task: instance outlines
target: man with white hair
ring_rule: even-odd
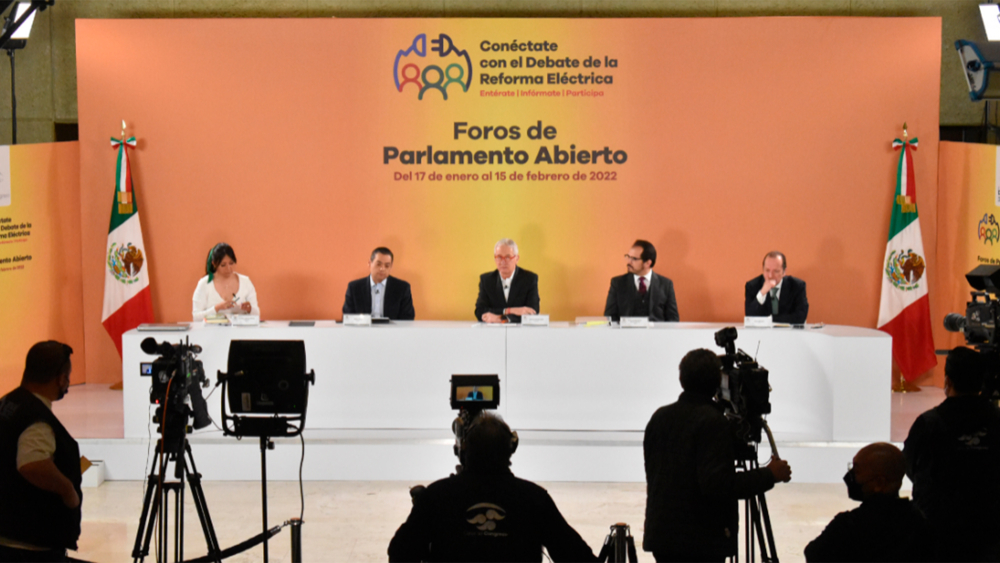
[[[497,266],[496,270],[481,275],[475,310],[476,319],[486,323],[519,322],[522,315],[538,314],[539,309],[538,276],[534,273],[517,266],[519,255],[517,244],[511,239],[505,238],[496,242],[494,250],[494,259]]]

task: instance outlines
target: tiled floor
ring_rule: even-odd
[[[386,548],[396,528],[406,519],[410,506],[408,491],[411,482],[305,482],[306,504],[303,531],[304,561],[386,561]],[[619,521],[629,523],[637,544],[641,545],[645,489],[644,484],[598,483],[543,483],[566,518],[598,554],[610,525]],[[844,485],[788,484],[778,486],[766,495],[780,561],[803,561],[802,550],[816,536],[836,513],[857,506],[847,498]],[[131,558],[142,501],[142,482],[108,482],[98,489],[85,489],[84,508],[85,518],[78,557],[94,561],[124,561]],[[259,482],[208,482],[203,486],[219,542],[225,549],[261,531]],[[274,526],[300,513],[298,483],[273,482],[269,484],[269,521]],[[205,554],[204,539],[190,500],[186,512],[185,554],[188,558]],[[290,562],[290,530],[286,528],[269,542],[271,562]],[[226,560],[240,562],[262,561],[262,550],[260,546]],[[639,548],[639,561],[652,561],[652,556]],[[152,554],[147,560],[156,561]]]
[[[304,482],[305,504],[303,543],[304,561],[385,561],[388,542],[410,509],[408,487],[417,483],[364,481],[344,482]],[[645,489],[642,483],[543,483],[565,516],[597,553],[611,524],[621,521],[631,525],[637,544],[641,544]],[[97,489],[85,489],[83,531],[76,556],[93,561],[120,561],[131,560],[143,497],[143,482],[107,482]],[[847,498],[844,485],[792,483],[780,485],[766,495],[781,561],[802,561],[803,547],[818,534],[836,513],[857,506]],[[260,530],[260,482],[204,482],[205,494],[220,544],[226,548],[249,538]],[[96,385],[74,386],[67,397],[56,404],[56,413],[78,438],[105,438],[122,436],[121,393]],[[902,442],[914,417],[943,400],[941,389],[927,387],[923,392],[892,395],[892,441]],[[300,513],[298,482],[271,482],[269,486],[269,523],[274,526]],[[205,553],[204,541],[189,494],[186,504],[185,554],[190,558]],[[270,541],[270,561],[290,561],[290,533],[287,528]],[[262,561],[262,550],[259,546],[226,561]],[[652,556],[639,550],[639,561],[652,561]],[[516,454],[513,469],[517,473]]]

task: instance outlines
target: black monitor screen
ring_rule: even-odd
[[[228,396],[230,411],[235,414],[301,414],[305,411],[308,394],[308,384],[306,380],[306,363],[304,341],[262,340],[235,340],[230,343],[228,366]]]

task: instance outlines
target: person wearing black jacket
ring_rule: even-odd
[[[61,399],[68,390],[72,367],[70,360],[72,349],[67,345],[54,341],[36,343],[28,352],[21,385],[0,399],[0,561],[66,561],[66,549],[76,549],[81,527],[81,480],[79,446],[51,411],[51,402]]]
[[[800,279],[786,274],[787,262],[785,255],[778,251],[772,251],[766,254],[762,262],[762,274],[745,283],[745,316],[771,316],[774,322],[797,324],[806,323],[809,307],[806,291],[806,282]]]
[[[389,561],[476,561],[541,562],[543,545],[553,561],[581,562],[596,561],[593,551],[565,520],[544,488],[512,475],[509,466],[514,447],[513,435],[505,423],[492,414],[485,413],[477,417],[466,433],[461,452],[464,470],[430,485],[416,496],[409,516],[396,532],[388,547]]]
[[[938,543],[935,558],[940,561],[1000,561],[1000,413],[1000,409],[981,394],[986,371],[995,367],[989,364],[994,360],[966,347],[957,347],[949,352],[946,360],[944,387],[946,398],[940,405],[920,415],[911,427],[903,449],[907,474],[913,483],[913,500],[926,517]]]
[[[627,273],[623,275],[612,278],[603,315],[618,323],[623,316],[648,317],[650,321],[667,322],[678,322],[680,319],[672,280],[653,272],[657,256],[655,247],[649,242],[644,240],[637,240],[624,256]]]
[[[520,322],[521,316],[537,314],[540,309],[540,300],[538,288],[538,275],[532,272],[518,267],[519,253],[517,244],[512,239],[502,239],[495,244],[494,257],[498,269],[480,275],[479,289],[474,314],[477,320],[488,323]]]
[[[751,497],[771,489],[776,482],[788,482],[792,472],[787,462],[773,457],[767,466],[750,471],[737,471],[733,436],[728,422],[713,397],[720,384],[722,364],[714,352],[702,348],[687,353],[680,363],[680,382],[683,390],[677,402],[660,408],[653,415],[646,428],[643,442],[647,488],[643,550],[652,552],[656,561],[720,561],[737,553],[739,524],[738,499]]]
[[[866,445],[853,458],[852,467],[844,477],[850,499],[861,502],[860,507],[837,515],[817,538],[806,546],[804,553],[808,563],[827,562],[896,562],[931,561],[930,540],[932,533],[923,516],[910,500],[898,497],[905,470],[903,454],[896,446],[883,442]]]
[[[387,318],[391,320],[415,320],[415,314],[410,283],[390,275],[394,261],[394,256],[391,250],[386,247],[378,247],[372,251],[369,262],[370,276],[349,282],[342,310],[343,314],[369,314],[377,318]]]

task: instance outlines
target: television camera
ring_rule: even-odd
[[[725,327],[714,334],[716,345],[725,349],[725,354],[718,355],[723,365],[722,380],[716,395],[717,401],[724,409],[724,414],[729,421],[732,432],[737,471],[750,471],[759,468],[758,451],[762,430],[766,432],[773,457],[778,455],[775,440],[763,416],[771,413],[769,373],[745,352],[736,348],[735,344],[738,334],[735,327]],[[768,563],[778,561],[773,531],[764,493],[745,499],[745,552],[747,561],[754,561],[755,548],[759,544],[761,561]]]
[[[140,363],[140,376],[151,377],[150,404],[158,405],[153,421],[160,425],[159,431],[165,437],[167,449],[172,452],[182,451],[184,445],[181,440],[187,432],[189,418],[193,418],[193,429],[201,429],[213,423],[200,388],[209,386],[202,362],[195,357],[202,351],[201,346],[190,343],[189,339],[176,344],[166,342],[158,343],[152,337],[142,340],[141,348],[145,354],[160,356],[152,362]]]
[[[1000,400],[1000,340],[997,331],[997,322],[1000,317],[1000,300],[996,297],[1000,289],[1000,266],[990,265],[980,265],[964,276],[974,291],[970,291],[970,300],[967,304],[965,315],[954,313],[947,314],[944,319],[944,327],[951,332],[963,332],[966,344],[974,348],[989,360],[990,369],[986,374],[982,394],[993,401]]]
[[[756,444],[760,443],[762,437],[761,431],[767,427],[763,416],[771,412],[771,405],[769,401],[770,387],[768,380],[769,372],[742,350],[736,350],[735,341],[738,335],[736,328],[728,327],[715,332],[716,345],[725,349],[726,353],[718,355],[723,365],[723,373],[722,382],[716,396],[731,424],[736,442],[738,459],[756,459]],[[773,438],[771,442],[773,452]]]

